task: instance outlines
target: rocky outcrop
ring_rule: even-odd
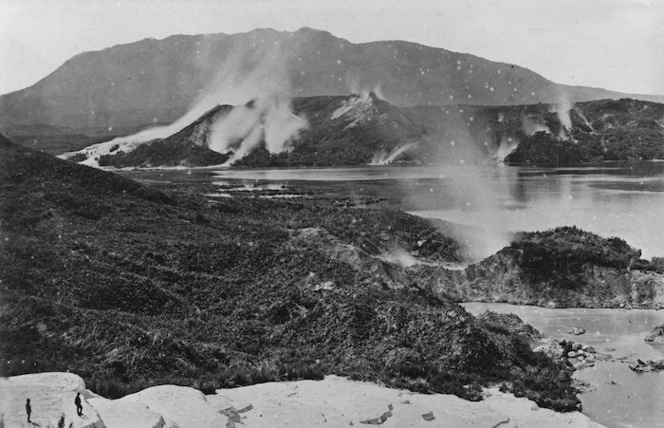
[[[595,366],[596,361],[606,361],[610,359],[612,355],[606,354],[598,353],[594,347],[570,340],[552,340],[547,342],[541,343],[533,349],[537,352],[542,352],[554,359],[564,362],[567,368],[572,371]]]
[[[495,302],[553,307],[636,308],[664,309],[664,274],[649,268],[649,263],[638,259],[640,253],[617,238],[604,239],[575,228],[560,228],[549,231],[525,234],[501,251],[461,271],[451,271],[439,266],[414,266],[407,271],[421,286],[461,301]]]
[[[465,271],[452,271],[444,268],[419,265],[409,269],[412,278],[422,285],[437,292],[451,297],[459,301],[493,302],[553,307],[626,308],[642,308],[659,309],[664,308],[664,275],[654,272],[637,270],[623,271],[613,268],[588,264],[579,280],[579,287],[575,289],[560,288],[556,282],[534,283],[523,277],[523,271],[512,254],[499,253],[477,264],[469,266]]]
[[[644,340],[649,343],[664,343],[664,324],[663,324],[654,328],[652,331]]]
[[[635,365],[630,365],[629,368],[633,371],[640,373],[655,372],[659,372],[664,371],[664,359],[660,360],[649,360],[645,362],[639,359]]]
[[[529,324],[525,324],[519,316],[515,314],[504,314],[491,311],[487,311],[477,317],[481,321],[486,325],[492,327],[499,326],[526,339],[531,346],[535,344],[545,336],[543,334]]]

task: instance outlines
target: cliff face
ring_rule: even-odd
[[[585,261],[564,271],[549,272],[544,275],[532,275],[532,263],[527,261],[527,250],[507,247],[496,254],[468,267],[463,271],[450,271],[441,267],[419,266],[410,268],[409,272],[415,281],[425,288],[460,301],[494,302],[554,307],[631,308],[648,308],[657,309],[664,308],[664,275],[648,268],[647,265],[638,269],[633,269],[629,266],[615,266],[607,262],[609,255],[603,260],[595,261]],[[563,248],[559,258],[565,258],[566,252]],[[556,263],[548,260],[552,266]]]

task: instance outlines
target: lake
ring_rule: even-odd
[[[565,339],[593,346],[599,353],[612,355],[612,361],[597,361],[595,366],[576,371],[575,377],[590,384],[596,389],[579,395],[583,405],[583,412],[598,422],[610,427],[638,427],[647,428],[664,427],[664,373],[635,373],[629,369],[629,363],[634,364],[635,360],[664,359],[664,344],[652,345],[645,342],[644,338],[655,326],[664,324],[664,311],[609,309],[551,309],[503,304],[467,303],[463,307],[475,316],[487,310],[502,313],[514,313],[552,339]],[[567,333],[571,327],[583,328],[587,331],[584,335],[575,336]]]
[[[508,243],[510,232],[543,230],[557,226],[574,225],[605,237],[618,236],[643,252],[643,257],[664,256],[664,162],[641,162],[625,164],[606,164],[596,167],[550,167],[489,165],[423,166],[371,166],[347,168],[239,170],[210,168],[204,169],[135,171],[123,173],[139,180],[155,180],[179,183],[218,185],[217,196],[232,196],[227,185],[240,186],[240,190],[264,189],[277,190],[286,185],[328,196],[353,199],[384,198],[382,205],[416,214],[482,228],[481,242],[476,244],[481,255],[490,255]],[[594,385],[597,389],[581,395],[585,413],[610,427],[664,427],[664,374],[635,374],[622,359],[664,359],[664,348],[645,344],[643,338],[655,325],[664,323],[664,311],[557,309],[473,303],[464,305],[470,312],[477,313],[489,309],[501,312],[514,312],[552,338],[567,338],[594,346],[600,352],[612,353],[614,362],[598,362],[595,367],[578,371],[575,376]],[[584,328],[589,332],[578,337],[566,334],[573,325]]]
[[[197,180],[220,184],[242,184],[252,186],[258,183],[264,184],[297,186],[334,196],[357,198],[385,198],[384,205],[422,216],[480,227],[484,230],[482,241],[473,243],[478,256],[489,256],[509,242],[510,232],[543,230],[557,226],[572,225],[605,237],[618,236],[642,251],[643,257],[664,256],[664,162],[611,163],[593,167],[561,167],[507,166],[501,164],[438,166],[370,166],[346,168],[304,169],[213,169],[136,171],[123,173],[138,179],[156,179],[172,181],[188,181]]]

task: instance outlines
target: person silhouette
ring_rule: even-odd
[[[77,393],[77,395],[75,399],[75,403],[77,410],[78,417],[83,415],[83,410],[80,395],[80,393]]]
[[[27,415],[27,422],[30,423],[31,423],[31,407],[30,400],[29,397],[26,401],[25,407]]]

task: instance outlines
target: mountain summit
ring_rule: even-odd
[[[126,127],[156,123],[170,123],[207,95],[217,98],[210,105],[243,103],[255,95],[241,92],[267,89],[295,97],[322,95],[344,95],[373,90],[382,98],[397,106],[466,104],[485,105],[507,105],[557,102],[564,96],[571,102],[603,98],[618,98],[626,95],[599,89],[562,86],[520,66],[489,61],[475,56],[403,41],[384,41],[355,44],[323,31],[304,28],[294,32],[281,32],[270,29],[259,29],[242,34],[175,35],[161,40],[149,39],[77,55],[33,86],[0,97],[0,126],[42,124],[83,127]]]

